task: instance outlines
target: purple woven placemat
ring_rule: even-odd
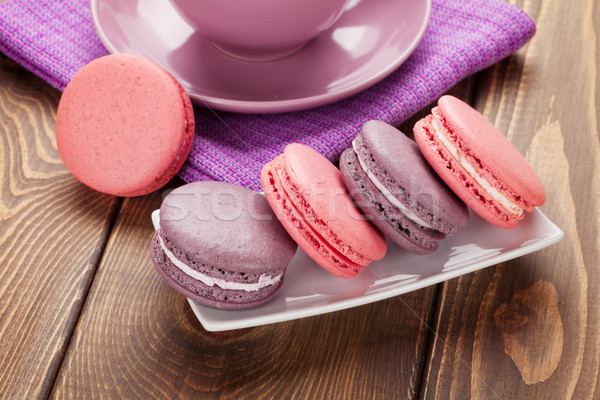
[[[214,112],[196,107],[196,133],[191,153],[179,175],[188,182],[199,180],[221,180],[239,184],[256,190],[260,189],[259,177],[262,166],[282,151],[286,144],[293,142],[305,143],[333,160],[337,159],[366,121],[374,119],[397,125],[430,103],[462,79],[493,64],[521,47],[533,36],[535,29],[533,21],[520,9],[501,0],[433,0],[431,19],[423,40],[408,60],[386,79],[373,87],[350,98],[333,104],[305,111],[282,114],[257,115]],[[56,87],[62,90],[78,70],[92,60],[107,53],[96,34],[91,19],[88,0],[59,1],[51,0],[9,0],[0,4],[0,50]]]

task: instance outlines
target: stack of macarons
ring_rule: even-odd
[[[365,124],[349,148],[342,154],[338,168],[318,152],[303,144],[293,143],[261,170],[261,180],[264,196],[238,186],[216,182],[200,182],[183,186],[166,197],[160,209],[160,227],[154,236],[151,247],[152,257],[159,274],[179,292],[201,304],[228,309],[255,307],[271,299],[280,287],[286,268],[298,245],[317,263],[332,274],[344,278],[353,278],[371,262],[383,258],[387,249],[386,237],[397,245],[417,254],[430,254],[446,236],[455,234],[468,224],[469,208],[494,225],[505,228],[514,227],[527,211],[544,202],[545,194],[540,181],[521,155],[496,128],[470,106],[452,96],[444,96],[428,116],[414,126],[415,143],[396,128],[374,120]]]
[[[220,182],[197,182],[180,187],[166,197],[160,209],[160,226],[152,239],[151,252],[157,271],[177,291],[202,304],[218,308],[239,309],[258,306],[273,298],[282,284],[287,266],[299,245],[309,256],[330,273],[343,278],[353,278],[372,261],[382,259],[387,249],[386,238],[411,252],[424,255],[435,251],[441,240],[465,227],[469,217],[467,207],[501,229],[515,227],[528,211],[545,202],[545,191],[540,181],[525,159],[499,131],[477,111],[453,96],[442,96],[429,115],[416,123],[413,130],[416,143],[392,126],[376,121],[367,122],[340,159],[339,169],[315,150],[298,143],[288,145],[281,154],[262,168],[261,181],[265,196],[239,186]],[[66,88],[58,106],[56,122],[57,147],[64,164],[80,181],[99,191],[119,196],[138,196],[157,190],[175,175],[187,157],[194,134],[194,115],[190,99],[177,79],[148,59],[130,54],[115,54],[97,59],[80,70]]]
[[[545,200],[545,189],[525,159],[500,132],[479,113],[462,101],[452,96],[442,96],[430,115],[418,122],[414,128],[416,143],[392,126],[376,121],[366,123],[350,147],[344,151],[340,159],[340,170],[317,152],[301,144],[289,144],[282,154],[264,166],[261,173],[261,182],[268,201],[286,229],[303,250],[325,269],[336,275],[347,278],[354,276],[371,261],[382,258],[386,250],[381,233],[397,245],[417,254],[427,254],[436,250],[440,241],[448,235],[454,235],[468,224],[468,207],[494,225],[504,228],[514,227],[524,216],[524,211],[531,211]],[[368,221],[356,216],[356,207],[360,208]]]

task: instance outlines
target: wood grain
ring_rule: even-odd
[[[0,378],[1,396],[8,398],[26,398],[47,397],[77,320],[105,242],[118,202],[114,198],[93,192],[77,182],[64,167],[57,152],[54,134],[54,121],[59,92],[0,54],[0,154],[2,169],[0,176],[0,314]]]
[[[444,285],[435,319],[435,334],[424,380],[424,398],[508,398],[589,399],[598,397],[600,321],[599,295],[600,275],[598,232],[600,224],[599,213],[600,189],[599,185],[598,84],[596,78],[598,57],[595,32],[600,29],[600,19],[593,1],[567,3],[555,1],[529,2],[518,3],[536,20],[538,31],[533,40],[515,55],[491,68],[481,76],[475,104],[523,153],[539,175],[547,191],[547,202],[541,209],[565,231],[565,239],[555,246],[525,257],[451,281]],[[528,301],[528,312],[536,323],[524,324],[519,331],[519,347],[507,342],[506,332],[494,319],[505,310],[506,305],[518,301],[540,281],[556,290],[535,290],[535,301]],[[544,354],[544,366],[532,366],[529,359],[544,348],[552,354]],[[567,17],[573,23],[568,30],[556,29]],[[560,336],[558,318],[564,334]]]
[[[561,359],[564,342],[564,330],[558,307],[558,295],[556,289],[552,283],[540,280],[531,286],[518,292],[507,302],[501,304],[494,313],[495,324],[502,334],[505,353],[510,356],[517,367],[525,383],[530,385],[547,380],[553,373]],[[540,341],[539,337],[548,337],[553,339]]]
[[[600,350],[600,175],[598,47],[597,33],[600,29],[600,10],[595,1],[511,0],[535,19],[538,30],[533,40],[514,55],[455,88],[452,93],[465,98],[488,117],[527,158],[546,186],[547,202],[541,209],[565,231],[565,239],[553,247],[433,287],[354,309],[296,321],[222,333],[208,333],[199,324],[185,300],[161,280],[152,267],[148,251],[151,233],[150,212],[160,204],[163,192],[124,201],[86,189],[65,170],[55,149],[54,122],[59,92],[0,54],[0,299],[0,398],[334,398],[586,399],[599,398]],[[412,124],[424,111],[401,127],[409,136]]]

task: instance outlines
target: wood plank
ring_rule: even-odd
[[[81,185],[64,167],[57,152],[54,131],[55,112],[60,93],[0,53],[0,163],[2,167],[0,178],[0,378],[1,396],[5,398],[26,398],[47,397],[56,375],[77,320],[119,203],[116,198],[99,194]]]
[[[599,203],[600,199],[598,113],[597,49],[595,32],[600,29],[599,11],[592,0],[577,2],[518,2],[536,20],[538,31],[532,41],[514,56],[487,71],[478,88],[475,105],[506,135],[526,157],[539,175],[547,191],[547,203],[540,209],[565,231],[565,239],[557,245],[534,254],[448,282],[443,288],[435,321],[435,334],[424,380],[424,398],[562,398],[590,399],[598,396],[600,321],[599,295],[600,287]],[[564,26],[567,18],[569,29],[556,29]]]

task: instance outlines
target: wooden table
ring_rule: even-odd
[[[206,332],[196,319],[186,301],[163,282],[152,267],[148,250],[152,231],[150,212],[159,206],[163,191],[137,198],[121,199],[97,193],[76,181],[62,164],[56,149],[54,122],[60,93],[4,56],[0,56],[0,158],[1,162],[0,241],[0,398],[60,398],[292,398],[361,399],[421,398],[584,399],[600,397],[600,250],[599,120],[600,100],[599,56],[600,7],[592,0],[572,2],[556,0],[513,1],[536,20],[538,32],[528,45],[507,59],[457,85],[451,92],[464,98],[491,120],[527,158],[547,188],[547,203],[540,209],[565,231],[565,239],[548,249],[428,288],[350,310],[278,324],[221,333]],[[414,119],[401,127],[407,133]]]

